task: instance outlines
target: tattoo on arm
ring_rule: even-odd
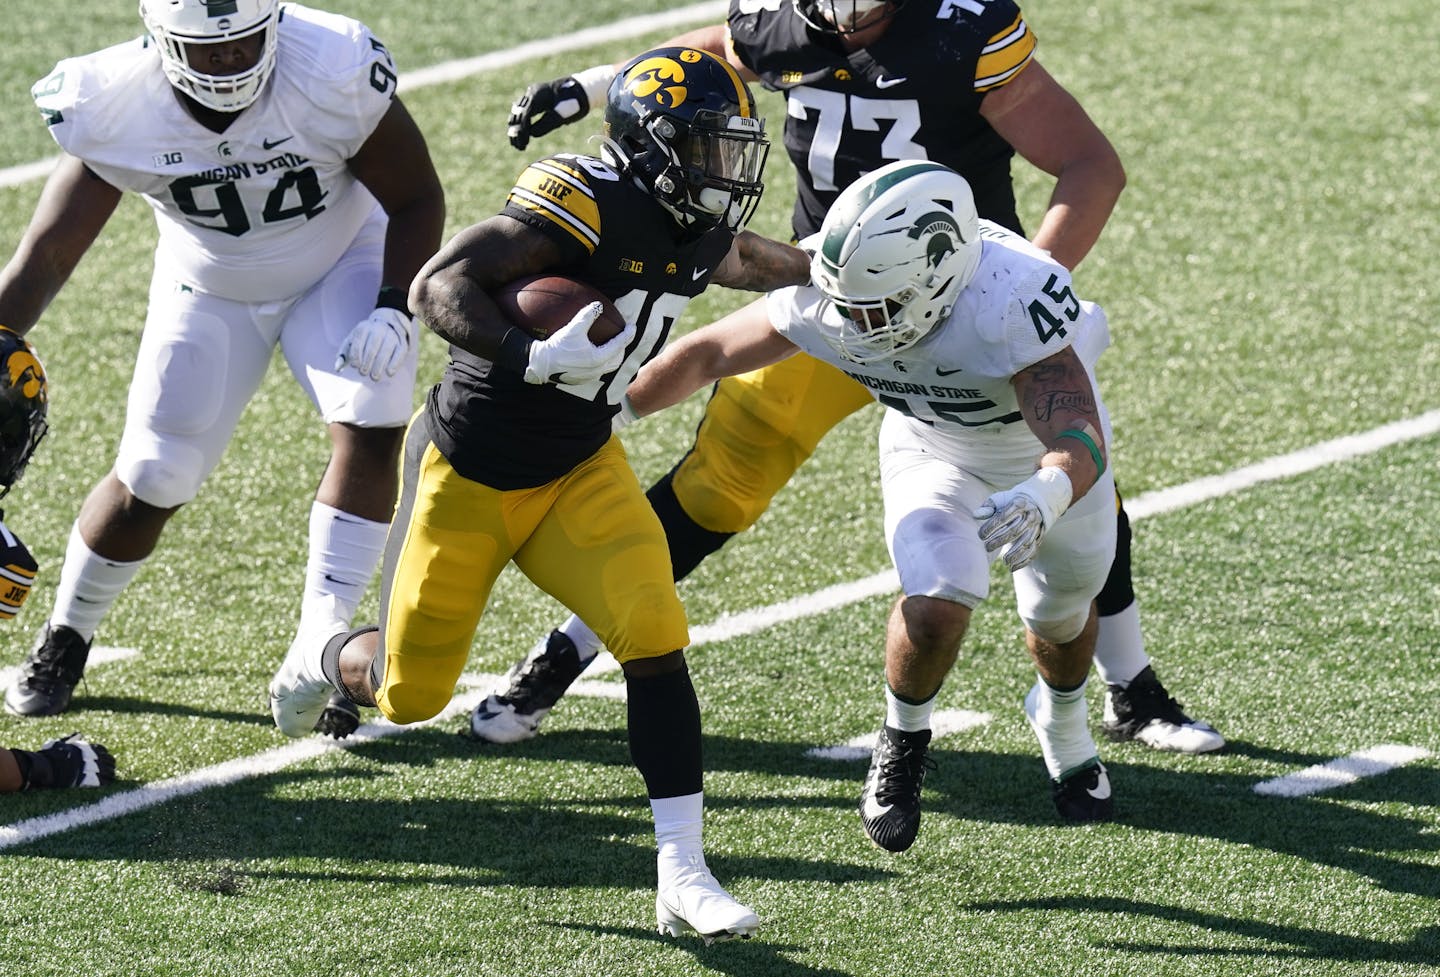
[[[1067,359],[1052,357],[1033,365],[1017,374],[1015,380],[1022,403],[1028,401],[1031,412],[1037,421],[1047,424],[1061,414],[1067,418],[1078,417],[1099,422],[1092,386],[1079,363],[1073,356]]]
[[[809,280],[809,258],[802,250],[761,236],[749,231],[742,231],[736,238],[734,247],[712,280],[717,284],[752,291],[768,291],[790,285],[806,284]]]

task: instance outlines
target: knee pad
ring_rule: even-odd
[[[157,508],[167,509],[186,504],[194,499],[206,474],[204,458],[198,450],[181,444],[160,442],[153,445],[147,457],[133,457],[123,449],[115,467],[116,477],[140,501]]]
[[[1052,644],[1064,644],[1072,641],[1082,633],[1090,615],[1090,606],[1088,602],[1083,609],[1063,619],[1042,621],[1036,620],[1026,620],[1026,627],[1040,638]]]

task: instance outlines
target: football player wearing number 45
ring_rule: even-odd
[[[991,222],[978,220],[969,185],[957,173],[937,163],[901,160],[862,177],[839,196],[813,238],[812,285],[784,289],[680,340],[644,369],[627,391],[628,417],[649,414],[724,376],[758,368],[804,350],[865,384],[885,406],[879,453],[887,540],[903,589],[888,619],[885,654],[886,711],[859,806],[864,830],[876,845],[891,851],[905,851],[917,837],[934,697],[954,663],[973,610],[988,595],[990,559],[999,557],[1013,573],[1017,605],[1039,680],[1025,699],[1025,711],[1039,740],[1057,811],[1069,821],[1108,820],[1113,810],[1109,780],[1087,726],[1085,688],[1096,635],[1096,602],[1115,549],[1114,482],[1107,456],[1110,423],[1095,386],[1093,367],[1109,339],[1104,313],[1075,296],[1067,270],[1020,237]]]
[[[662,933],[697,932],[708,941],[750,936],[760,924],[756,914],[725,891],[708,870],[702,845],[701,716],[684,658],[689,629],[674,583],[663,531],[611,429],[626,384],[663,343],[689,301],[712,283],[760,291],[809,280],[805,252],[743,230],[759,196],[768,143],[750,91],[729,64],[705,52],[678,47],[647,51],[621,70],[608,90],[601,156],[556,155],[533,163],[521,173],[500,214],[465,229],[425,266],[409,293],[424,321],[451,344],[452,361],[407,432],[400,499],[385,554],[379,629],[322,628],[292,651],[270,685],[274,721],[293,736],[308,729],[334,689],[402,724],[432,718],[449,703],[497,577],[512,562],[542,590],[584,614],[611,648],[625,672],[630,750],[650,799],[658,846],[656,920]],[[491,296],[509,283],[544,272],[585,281],[609,298],[627,323],[620,335],[597,347],[585,337],[601,303],[593,303],[543,341],[533,338],[502,316]]]
[[[23,335],[35,324],[129,191],[143,196],[155,214],[159,235],[146,315],[115,466],[88,495],[70,534],[53,608],[4,706],[22,716],[51,716],[67,709],[102,618],[153,551],[169,518],[195,495],[221,458],[246,405],[259,388],[276,346],[327,428],[332,452],[312,504],[300,631],[314,617],[348,623],[378,563],[396,495],[399,446],[413,403],[417,330],[405,303],[410,280],[441,242],[445,202],[424,138],[396,94],[396,69],[386,48],[355,20],[275,0],[141,0],[146,36],[61,63],[31,91],[64,156],[47,183],[18,250],[0,274],[0,322]],[[340,735],[354,728],[358,712],[343,701],[326,730]]]

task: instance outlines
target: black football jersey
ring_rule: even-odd
[[[606,295],[637,331],[618,370],[586,385],[530,385],[514,372],[494,369],[492,362],[454,347],[442,380],[427,396],[427,422],[437,447],[460,475],[501,490],[535,487],[562,476],[606,442],[623,392],[640,367],[663,347],[672,327],[691,298],[701,293],[733,244],[733,234],[721,227],[697,238],[683,238],[676,220],[645,190],[598,158],[559,154],[530,164],[517,180],[501,213],[541,230],[560,245],[568,259],[552,272],[587,282]]]
[[[885,33],[873,46],[847,54],[834,36],[810,29],[788,0],[731,0],[728,21],[735,53],[769,88],[784,93],[788,107],[783,141],[799,177],[793,222],[799,238],[819,229],[825,212],[841,190],[864,174],[896,159],[929,159],[946,164],[964,175],[972,186],[979,215],[1021,233],[1008,166],[1014,151],[978,112],[985,93],[1009,82],[1030,62],[1036,43],[1014,0],[908,0]]]

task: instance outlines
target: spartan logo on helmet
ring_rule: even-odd
[[[965,243],[964,236],[951,215],[938,211],[925,214],[918,218],[908,233],[910,238],[923,242],[925,249],[926,263],[931,269],[938,268],[947,257],[958,250],[957,241],[960,245]]]

